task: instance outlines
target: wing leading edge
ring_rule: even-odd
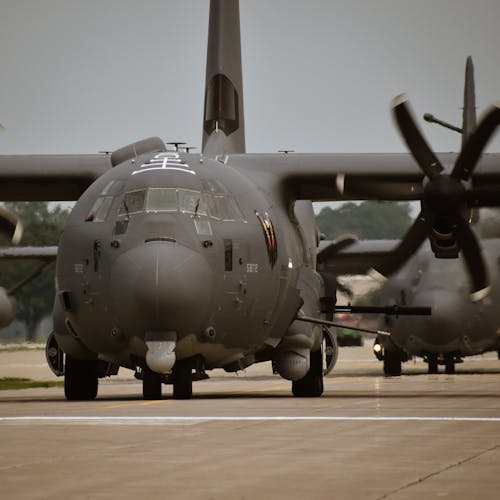
[[[111,168],[110,156],[105,154],[85,154],[80,155],[0,155],[0,200],[5,201],[76,201],[87,188],[99,177]]]
[[[421,200],[423,191],[422,184],[424,177],[422,172],[411,155],[403,153],[370,153],[348,154],[339,153],[325,154],[258,154],[230,155],[225,162],[253,174],[255,178],[262,177],[268,189],[273,187],[281,192],[286,191],[291,202],[300,199],[315,201],[373,200],[387,200],[402,201]],[[500,154],[483,154],[480,164],[472,176],[471,183],[475,188],[468,195],[469,206],[498,206],[500,202],[498,195],[500,191]],[[452,165],[457,155],[453,153],[441,153],[437,155],[444,166]]]

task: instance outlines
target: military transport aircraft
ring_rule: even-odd
[[[329,244],[322,242],[318,257],[318,269],[324,272],[329,270],[336,275],[370,273],[370,268],[378,263],[391,277],[374,296],[382,304],[393,304],[403,306],[431,306],[433,312],[431,317],[406,318],[385,316],[380,323],[380,328],[391,330],[391,336],[379,336],[373,346],[376,357],[384,362],[384,374],[389,375],[401,375],[401,362],[409,360],[413,356],[422,356],[428,364],[429,373],[438,373],[438,363],[444,364],[446,373],[454,373],[455,365],[462,357],[500,349],[500,312],[497,307],[497,299],[500,294],[500,277],[498,273],[500,250],[500,239],[490,239],[483,241],[484,257],[491,272],[491,293],[486,299],[474,303],[468,298],[466,269],[467,263],[463,256],[459,259],[432,259],[432,248],[425,244],[399,271],[402,262],[407,260],[408,255],[395,255],[396,241],[383,240],[359,241],[354,237],[347,236]],[[462,128],[453,126],[428,114],[424,115],[427,120],[435,122],[462,134],[463,144],[468,129],[475,127],[475,92],[473,64],[470,56],[466,63],[464,93],[464,112]],[[478,220],[477,212],[471,215]]]
[[[275,371],[292,382],[292,393],[297,396],[320,396],[323,391],[322,352],[325,304],[334,303],[333,288],[316,270],[318,235],[311,201],[363,199],[422,200],[423,211],[409,237],[401,242],[408,255],[426,234],[445,253],[451,244],[465,254],[475,297],[486,295],[488,283],[480,249],[464,215],[471,207],[500,204],[500,155],[481,153],[500,120],[500,109],[492,107],[467,139],[460,154],[435,155],[424,140],[404,98],[398,97],[394,103],[394,116],[412,154],[245,154],[244,118],[238,1],[232,0],[210,0],[202,154],[193,154],[167,149],[160,138],[148,138],[124,147],[108,155],[0,156],[0,200],[77,200],[60,240],[56,269],[55,332],[48,344],[48,357],[56,372],[65,376],[65,394],[68,399],[95,399],[99,377],[116,374],[120,366],[134,370],[143,383],[144,398],[160,398],[163,382],[173,383],[173,398],[191,398],[193,379],[207,378],[206,371],[219,367],[234,372],[259,361],[272,361]],[[450,175],[444,168],[454,164]]]
[[[401,375],[401,363],[415,356],[423,357],[428,364],[428,373],[438,373],[438,364],[444,364],[446,373],[450,374],[455,372],[455,363],[461,361],[462,357],[500,350],[500,313],[498,309],[498,300],[500,296],[500,278],[499,273],[500,239],[482,240],[485,258],[491,273],[491,291],[488,298],[478,303],[473,303],[468,299],[466,274],[462,259],[438,261],[432,258],[431,249],[426,245],[393,277],[383,285],[378,295],[381,302],[405,305],[420,305],[424,303],[432,307],[432,316],[415,318],[409,323],[404,317],[394,318],[385,317],[381,323],[392,332],[390,339],[379,337],[374,346],[375,355],[384,363],[384,373],[388,375]]]
[[[463,357],[494,351],[500,352],[500,312],[497,307],[500,294],[500,239],[487,239],[482,241],[485,259],[491,274],[491,290],[487,299],[474,303],[469,299],[467,274],[463,258],[439,260],[433,258],[430,246],[426,242],[403,267],[386,281],[373,293],[371,302],[375,305],[421,306],[426,305],[432,307],[432,315],[428,317],[402,317],[381,315],[377,320],[379,328],[390,331],[390,336],[377,336],[374,345],[374,354],[383,364],[384,374],[390,376],[401,375],[403,363],[415,356],[422,357],[428,365],[428,373],[437,373],[439,364],[444,365],[446,374],[455,373],[455,363],[460,362]],[[371,252],[382,252],[395,245],[395,241],[385,240],[358,241],[354,238],[344,238],[338,246],[339,269],[348,270],[351,274],[369,269]],[[360,265],[364,258],[367,263],[358,270],[354,269],[354,265]],[[346,262],[354,255],[357,261]]]

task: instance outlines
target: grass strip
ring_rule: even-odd
[[[0,378],[0,390],[11,390],[33,388],[41,388],[58,387],[63,386],[63,381],[36,381],[31,379],[25,378],[8,377]]]

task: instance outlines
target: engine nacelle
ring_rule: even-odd
[[[16,313],[16,301],[14,297],[8,294],[6,290],[0,287],[0,328],[3,328],[7,326],[14,320]]]

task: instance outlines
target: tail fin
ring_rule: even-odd
[[[462,136],[462,147],[468,139],[470,135],[475,129],[477,125],[475,93],[474,70],[471,56],[468,56],[466,63],[464,93],[464,98]]]
[[[471,56],[468,56],[466,62],[464,92],[463,119],[462,130],[462,149],[466,142],[477,126],[476,104],[475,91],[474,68]],[[471,209],[469,215],[469,221],[473,224],[477,224],[480,219],[480,214],[479,209]]]
[[[202,149],[204,154],[239,153],[245,152],[242,72],[239,9],[239,0],[211,0],[210,5],[206,76],[204,117],[203,126],[203,140]]]

